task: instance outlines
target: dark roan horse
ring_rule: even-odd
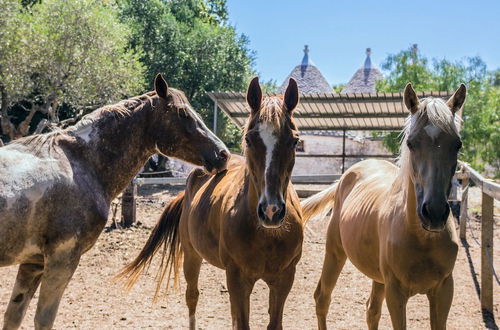
[[[53,324],[62,295],[79,262],[81,255],[93,246],[106,223],[111,202],[130,182],[150,156],[158,152],[202,166],[213,174],[226,168],[229,152],[222,142],[208,130],[200,118],[191,108],[188,101],[182,92],[168,87],[162,76],[158,75],[155,80],[155,91],[123,101],[115,105],[103,107],[86,116],[75,126],[61,131],[19,139],[0,148],[0,266],[20,264],[16,281],[4,318],[4,329],[17,329],[36,290],[41,285],[35,320],[35,329],[51,329]]]
[[[285,301],[293,284],[296,265],[301,257],[304,225],[299,200],[290,180],[295,158],[295,147],[298,141],[298,132],[291,115],[298,102],[298,87],[292,78],[283,98],[278,96],[263,98],[258,79],[254,78],[250,84],[247,94],[247,101],[252,111],[244,133],[245,157],[232,156],[227,171],[211,177],[196,169],[188,178],[186,190],[175,198],[167,207],[140,254],[120,275],[129,277],[129,286],[133,285],[139,276],[150,264],[154,255],[163,247],[162,258],[157,285],[157,293],[164,278],[169,278],[173,270],[176,278],[182,253],[184,254],[183,269],[187,284],[186,301],[189,311],[189,329],[195,329],[195,313],[199,295],[198,286],[199,273],[203,258],[215,266],[225,270],[230,300],[233,329],[249,329],[249,296],[257,279],[263,279],[270,287],[269,306],[270,322],[267,329],[281,329]]]

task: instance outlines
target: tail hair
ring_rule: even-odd
[[[302,210],[304,221],[309,221],[313,217],[317,215],[325,216],[330,210],[333,206],[336,192],[337,190],[338,182],[336,182],[326,189],[306,199],[301,202]]]
[[[174,284],[177,286],[179,275],[180,262],[182,258],[182,252],[180,248],[179,227],[185,192],[181,192],[165,209],[147,241],[138,256],[117,275],[117,278],[127,278],[125,285],[126,290],[130,290],[134,285],[142,273],[148,270],[154,257],[159,251],[162,246],[161,261],[156,277],[156,285],[154,299],[156,299],[161,289],[162,282],[167,278],[166,286],[168,290],[169,281],[173,272],[174,278]]]

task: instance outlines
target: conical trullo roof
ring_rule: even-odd
[[[304,55],[301,63],[294,68],[290,74],[285,80],[280,88],[280,93],[284,93],[288,85],[289,78],[293,78],[297,81],[299,92],[304,94],[321,93],[332,93],[333,89],[315,65],[309,58],[309,50],[306,44],[304,50]]]
[[[377,80],[382,79],[382,74],[377,68],[373,67],[371,61],[370,57],[371,53],[371,49],[367,47],[366,52],[366,58],[364,64],[362,68],[358,69],[351,79],[344,88],[341,93],[375,93],[376,91],[375,87]]]

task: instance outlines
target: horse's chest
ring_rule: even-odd
[[[253,237],[253,239],[241,240],[241,244],[237,247],[233,245],[232,249],[226,251],[230,256],[231,262],[235,262],[243,269],[257,277],[280,273],[284,270],[289,267],[292,262],[297,259],[301,252],[302,240],[300,235],[296,235],[288,232],[289,236],[267,235],[258,231],[254,235],[261,235],[264,237]]]
[[[452,254],[450,254],[444,258],[436,256],[431,253],[425,254],[414,253],[400,259],[397,263],[393,263],[391,267],[396,275],[405,286],[409,289],[412,294],[424,294],[441,283],[446,278],[452,273],[454,262],[454,258]]]

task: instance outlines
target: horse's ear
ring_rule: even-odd
[[[404,93],[404,103],[407,109],[413,114],[417,112],[419,108],[419,101],[415,91],[412,86],[411,83],[408,83],[405,88]]]
[[[295,79],[291,78],[290,77],[288,86],[285,92],[284,99],[285,104],[287,111],[291,113],[296,107],[299,101],[299,93],[297,83]]]
[[[461,109],[465,101],[467,92],[466,87],[463,83],[462,83],[455,93],[453,94],[447,102],[447,104],[452,112],[454,113]]]
[[[168,95],[168,85],[167,83],[161,74],[160,73],[156,75],[154,83],[155,90],[158,96],[164,99],[166,99]]]
[[[252,113],[255,113],[259,111],[261,106],[262,100],[262,91],[259,83],[259,79],[258,77],[254,77],[251,81],[248,88],[246,98],[247,102],[249,105],[252,111]]]

